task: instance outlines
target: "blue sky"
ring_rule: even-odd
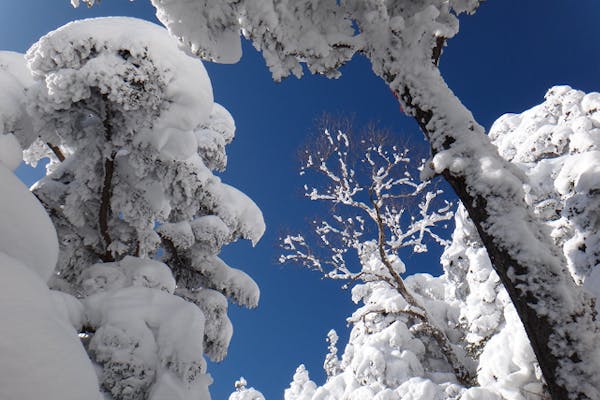
[[[237,137],[228,150],[230,164],[222,179],[247,193],[263,209],[268,231],[255,249],[247,243],[237,243],[228,247],[222,255],[227,262],[248,272],[261,286],[261,304],[257,310],[230,309],[235,332],[228,356],[223,363],[208,366],[215,380],[211,390],[214,399],[224,400],[233,388],[233,382],[241,375],[270,399],[281,399],[297,365],[304,362],[317,382],[324,380],[321,365],[326,350],[325,335],[330,328],[335,328],[344,341],[347,337],[345,319],[353,309],[349,292],[341,290],[340,283],[321,280],[318,275],[294,266],[278,266],[276,240],[281,231],[301,229],[309,217],[321,214],[326,210],[301,197],[302,179],[298,176],[296,151],[315,128],[315,122],[323,112],[353,116],[358,127],[370,121],[395,132],[402,141],[405,136],[415,143],[424,143],[414,123],[400,113],[398,105],[388,88],[373,75],[366,60],[357,58],[342,69],[343,77],[337,81],[309,75],[300,80],[291,78],[278,85],[272,81],[261,56],[246,42],[242,61],[234,65],[205,64],[212,80],[216,100],[225,106],[236,119]],[[475,15],[462,18],[460,35],[450,41],[441,60],[441,68],[450,86],[486,128],[503,113],[522,111],[542,101],[545,90],[556,84],[567,84],[585,91],[600,91],[600,5],[594,0],[571,2],[560,0],[492,0],[485,3]],[[71,20],[102,15],[125,15],[154,20],[154,11],[148,1],[105,0],[94,8],[72,9],[68,0],[36,0],[18,1],[0,0],[0,50],[24,51],[43,34]],[[408,270],[439,272],[438,251],[424,257],[412,257],[406,261]],[[23,171],[23,180],[32,178]]]

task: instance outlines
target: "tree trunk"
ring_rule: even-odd
[[[552,242],[542,223],[538,221],[526,203],[522,186],[526,179],[515,167],[501,157],[472,115],[446,85],[434,65],[427,76],[397,78],[388,74],[388,82],[401,101],[405,111],[414,117],[430,142],[435,170],[444,176],[465,206],[477,229],[494,267],[509,295],[524,326],[553,400],[576,399],[600,399],[600,381],[597,377],[599,360],[593,360],[595,351],[600,345],[600,327],[597,321],[593,301],[574,281],[566,269],[564,256]]]

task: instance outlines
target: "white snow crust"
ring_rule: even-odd
[[[104,386],[115,396],[138,396],[146,390],[150,391],[150,399],[209,399],[208,386],[213,380],[206,373],[206,364],[202,357],[203,350],[202,337],[198,332],[203,332],[205,319],[201,311],[195,306],[178,297],[161,290],[140,286],[131,286],[97,293],[88,297],[84,301],[86,308],[86,323],[97,329],[90,343],[90,351],[98,362],[105,363],[103,374],[110,375],[103,379]],[[130,371],[120,378],[113,370]]]
[[[519,115],[508,114],[500,118],[491,129],[490,136],[497,144],[502,156],[515,163],[531,178],[527,189],[527,199],[535,209],[537,214],[548,223],[553,238],[562,248],[567,260],[567,265],[575,280],[580,283],[600,264],[600,233],[598,229],[599,219],[595,211],[600,207],[600,97],[598,93],[586,94],[566,86],[557,86],[548,91],[545,102]]]
[[[236,188],[226,184],[222,184],[219,196],[220,196],[218,208],[218,213],[227,225],[232,227],[234,231],[239,232],[242,237],[251,240],[254,246],[261,238],[266,228],[262,213],[256,204],[247,196]]]
[[[15,171],[16,169],[22,161],[23,157],[22,154],[22,150],[18,141],[12,133],[7,134],[0,134],[0,162],[5,166],[12,171]]]
[[[4,51],[0,51],[0,86],[2,89],[2,95],[0,98],[0,163],[2,163],[10,169],[14,171],[22,160],[22,150],[13,133],[20,131],[31,130],[30,122],[25,109],[25,89],[33,84],[33,80],[25,64],[24,55],[19,53]]]

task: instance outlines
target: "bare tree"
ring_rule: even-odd
[[[430,336],[437,343],[460,383],[468,387],[473,384],[474,377],[457,355],[455,349],[444,332],[430,316],[427,309],[407,287],[401,275],[406,271],[397,251],[410,247],[415,252],[427,251],[427,240],[445,244],[445,240],[435,232],[438,225],[452,218],[451,204],[446,201],[440,201],[441,190],[429,190],[430,182],[420,182],[416,175],[423,169],[423,159],[418,167],[408,156],[408,150],[393,146],[385,146],[384,136],[371,129],[368,136],[357,140],[350,134],[341,130],[324,129],[315,144],[304,152],[301,174],[313,173],[324,178],[324,185],[304,186],[306,197],[331,204],[332,212],[330,217],[313,223],[314,241],[301,234],[289,235],[282,239],[281,246],[285,253],[280,256],[280,262],[294,262],[322,273],[328,278],[348,281],[346,285],[358,282],[385,282],[403,298],[406,304],[400,314],[411,319],[415,331]],[[418,212],[413,216],[403,204],[414,201]]]

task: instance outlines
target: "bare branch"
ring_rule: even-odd
[[[49,142],[45,142],[52,151],[60,162],[63,162],[66,158],[64,155],[64,154],[60,148],[56,145],[53,144]]]
[[[282,240],[282,248],[287,253],[279,258],[281,262],[292,261],[322,273],[328,278],[349,280],[344,287],[357,282],[385,282],[406,301],[407,308],[397,313],[417,319],[422,332],[435,340],[461,383],[469,387],[473,382],[473,378],[457,356],[448,338],[428,314],[426,309],[409,290],[396,267],[391,256],[400,248],[410,246],[416,251],[426,251],[425,239],[427,235],[439,243],[445,242],[431,230],[441,222],[449,220],[453,215],[447,202],[435,210],[434,201],[442,191],[426,192],[427,183],[417,181],[409,169],[410,161],[406,150],[400,151],[397,147],[387,148],[373,140],[366,141],[361,160],[368,170],[368,183],[359,182],[356,171],[348,161],[351,142],[349,136],[341,131],[334,134],[325,129],[319,151],[308,152],[301,174],[312,171],[328,180],[324,190],[317,187],[309,188],[305,186],[306,196],[313,200],[324,200],[336,205],[345,206],[351,217],[345,217],[336,214],[314,226],[313,230],[322,248],[331,254],[328,258],[316,255],[303,235],[288,236]],[[365,261],[361,258],[375,250],[377,259],[383,269],[373,268],[364,264],[354,273],[348,268],[346,259],[349,249],[355,249],[362,265]],[[398,208],[392,203],[398,199],[418,199],[422,199],[418,204],[418,217],[413,216],[407,222],[404,208]],[[368,221],[377,231],[375,242],[363,239]],[[363,317],[373,312],[389,315],[385,310],[369,310]],[[358,215],[364,212],[368,218]]]

